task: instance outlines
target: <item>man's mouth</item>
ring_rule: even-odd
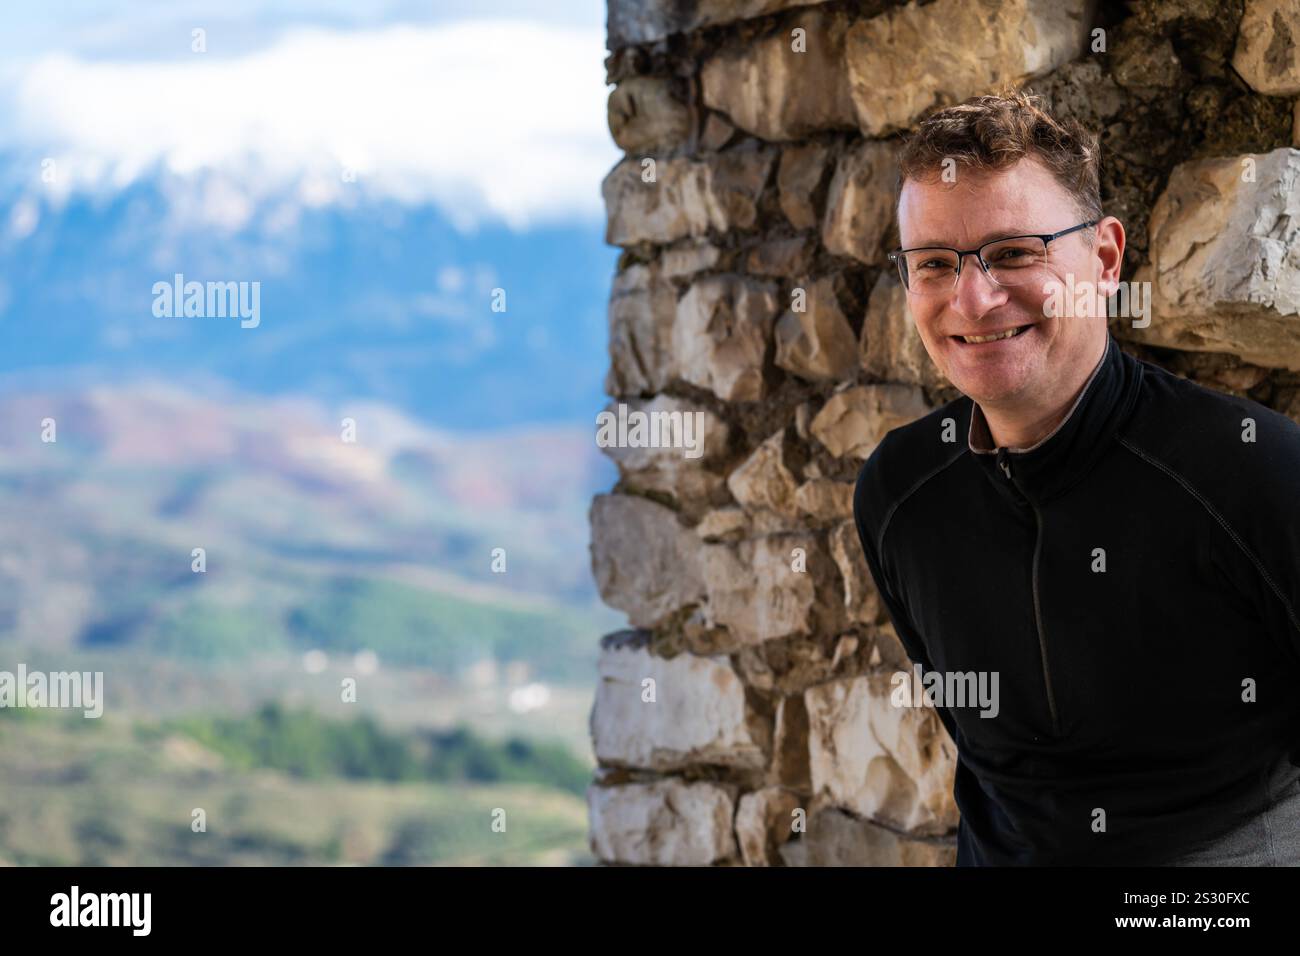
[[[983,344],[998,341],[1015,337],[1025,330],[1031,327],[1031,325],[1024,325],[1004,330],[1000,332],[982,335],[954,335],[949,338],[968,344]]]

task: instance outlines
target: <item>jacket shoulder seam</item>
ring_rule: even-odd
[[[1262,562],[1232,527],[1225,517],[1183,476],[1174,469],[1143,451],[1123,436],[1118,436],[1119,443],[1142,460],[1171,477],[1200,504],[1220,525],[1254,566],[1265,582],[1281,603],[1296,630],[1300,632],[1300,618]]]
[[[883,544],[885,535],[898,508],[918,491],[924,484],[957,461],[964,455],[967,449],[962,449],[947,460],[934,467],[915,482],[889,506],[882,521],[880,530],[877,535],[877,553],[883,557]]]

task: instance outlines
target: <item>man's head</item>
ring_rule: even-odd
[[[1033,94],[1012,92],[978,97],[929,116],[905,144],[900,159],[898,219],[902,250],[948,246],[964,252],[1007,237],[1054,234],[1091,220],[1098,222],[1044,243],[1033,239],[983,249],[986,260],[1003,285],[986,274],[975,255],[961,257],[957,281],[952,282],[952,254],[906,253],[902,257],[908,281],[908,305],[926,349],[938,367],[959,390],[986,407],[1011,411],[1059,406],[1091,370],[1106,337],[1105,294],[1117,284],[1124,246],[1123,225],[1100,210],[1098,139],[1073,121],[1058,122]],[[1099,292],[1088,308],[1052,316],[1053,281],[1069,290],[1089,281]],[[963,337],[1001,332],[1025,326],[1011,339],[970,344]]]

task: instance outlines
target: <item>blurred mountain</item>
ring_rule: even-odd
[[[603,371],[607,364],[605,303],[618,252],[603,243],[601,223],[537,227],[518,233],[500,225],[462,234],[435,207],[367,197],[363,184],[328,184],[305,182],[290,195],[257,196],[249,192],[253,174],[237,181],[212,172],[183,175],[159,170],[116,192],[62,191],[33,182],[0,185],[0,374],[9,385],[92,384],[160,376],[197,386],[210,377],[258,394],[304,394],[328,403],[373,399],[440,427],[469,430],[528,423],[590,421],[601,405]],[[243,329],[237,317],[155,317],[153,285],[179,274],[188,282],[259,282],[260,323]],[[37,162],[0,154],[0,169],[39,169]]]
[[[438,430],[380,403],[353,403],[345,417],[312,400],[263,397],[231,389],[203,397],[172,383],[150,382],[0,395],[0,632],[19,643],[63,648],[116,646],[211,660],[267,651],[373,651],[386,661],[456,669],[487,657],[527,661],[552,678],[578,675],[589,665],[596,635],[614,619],[597,604],[589,570],[586,513],[591,494],[612,482],[611,467],[582,426],[537,426],[460,435]],[[492,570],[495,548],[504,549],[505,571]],[[203,548],[204,571],[194,571],[195,548]]]
[[[544,672],[585,674],[595,637],[613,618],[596,600],[589,568],[586,510],[592,493],[613,483],[613,469],[591,439],[607,361],[605,303],[616,256],[593,224],[462,233],[432,207],[375,198],[362,184],[305,180],[295,189],[259,187],[257,175],[154,170],[119,189],[83,190],[36,182],[0,182],[0,638],[48,647],[120,647],[210,660],[263,651],[374,650],[387,660],[447,668],[524,654]],[[179,274],[187,281],[260,283],[258,324],[243,329],[239,317],[155,316],[154,286]],[[34,160],[0,153],[0,170],[40,169]],[[193,549],[205,548],[207,571],[191,571]],[[496,548],[505,549],[506,572],[491,570]],[[56,441],[41,441],[45,421],[54,422]]]

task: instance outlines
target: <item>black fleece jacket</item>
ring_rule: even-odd
[[[861,469],[854,496],[855,523],[872,577],[905,650],[926,672],[998,672],[997,716],[948,700],[936,710],[957,746],[958,866],[1159,864],[1227,831],[1266,807],[1268,771],[1281,760],[1300,765],[1300,425],[1256,403],[1213,391],[1125,353],[1109,333],[1105,352],[1062,424],[1030,449],[992,449],[983,413],[964,396],[887,435]]]

